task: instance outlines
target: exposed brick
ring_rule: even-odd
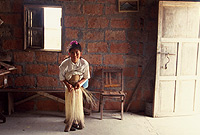
[[[133,23],[133,27],[135,30],[142,29],[140,28],[141,26],[139,24],[138,20],[135,20]]]
[[[77,30],[75,30],[68,28],[65,29],[65,34],[67,39],[77,39],[78,37],[78,35],[79,31]]]
[[[111,101],[112,100],[108,100],[106,101],[105,102],[104,107],[105,111],[106,109],[111,110],[120,110],[121,108],[121,102]]]
[[[5,50],[22,50],[23,48],[23,40],[21,39],[18,39],[14,40],[5,40],[3,43],[2,49],[3,48]]]
[[[20,65],[14,65],[16,69],[17,70],[12,71],[13,74],[22,74],[23,73],[22,70],[22,66]]]
[[[18,86],[29,86],[32,87],[30,86],[35,86],[35,81],[34,77],[30,76],[19,76],[21,77],[16,77],[15,81],[15,85]]]
[[[30,111],[34,110],[35,102],[33,101],[28,101],[26,102],[22,103],[24,104],[20,104],[16,106],[15,107],[15,111]]]
[[[22,12],[23,10],[23,0],[15,0],[14,2],[13,0],[13,4],[12,11],[15,12]]]
[[[115,4],[117,2],[114,0],[98,0],[99,3],[106,3]]]
[[[131,24],[131,20],[129,19],[125,19],[121,18],[123,19],[120,18],[118,19],[111,19],[111,24],[110,24],[112,28],[130,28]]]
[[[104,32],[100,31],[87,31],[85,32],[84,33],[84,40],[91,40],[89,41],[94,40],[104,40]]]
[[[29,74],[44,74],[46,72],[47,68],[45,65],[41,64],[27,64],[26,67],[26,73]]]
[[[72,15],[81,14],[81,4],[77,3],[73,4],[66,4],[65,7],[65,15]]]
[[[128,53],[129,52],[131,47],[130,46],[128,43],[111,43],[110,50],[111,53]]]
[[[142,42],[140,42],[139,45],[138,49],[138,53],[139,55],[143,55],[143,50],[144,46]]]
[[[65,58],[69,56],[65,55],[61,54],[63,53],[59,53],[58,60],[58,62],[59,66]]]
[[[13,86],[13,78],[12,77],[8,77],[8,86]]]
[[[68,54],[68,51],[70,47],[70,44],[71,40],[67,40],[67,42],[66,40],[63,47],[64,53],[64,54]]]
[[[128,67],[124,68],[124,71],[123,72],[125,77],[135,77],[135,67]]]
[[[77,27],[84,28],[86,26],[86,22],[84,17],[77,16],[73,17],[75,16],[65,16],[65,27]]]
[[[14,27],[14,37],[21,38],[23,37],[23,29],[20,27]]]
[[[119,14],[118,10],[116,5],[108,5],[110,6],[106,6],[105,14],[108,15]]]
[[[88,4],[83,6],[83,10],[84,14],[93,15],[102,15],[103,13],[103,8],[104,8],[103,4]]]
[[[130,41],[141,41],[139,40],[143,37],[141,37],[141,33],[138,31],[128,31],[127,34],[127,39]]]
[[[88,54],[90,55],[83,55],[83,59],[84,58],[90,63],[88,64],[93,64],[98,65],[102,64],[102,55]]]
[[[58,111],[65,112],[65,105],[61,103],[57,103],[58,107]]]
[[[101,77],[102,73],[102,69],[105,67],[101,66],[97,65],[99,66],[93,66],[93,73],[95,77],[98,77],[96,76]]]
[[[22,51],[24,52],[14,52],[14,61],[17,62],[33,62],[34,58],[34,52],[28,52]]]
[[[2,28],[1,26],[0,31],[1,38],[10,38],[12,35],[12,28],[9,27],[9,26],[5,26]]]
[[[102,81],[98,80],[97,79],[95,76],[93,77],[89,80],[89,88],[98,89],[102,88],[101,87],[101,82]]]
[[[149,9],[150,12],[149,12],[151,20],[152,19],[156,19],[158,16],[158,7],[155,3],[155,7],[154,5],[150,7],[150,11]]]
[[[22,15],[19,13],[15,14],[17,13],[13,14],[0,14],[1,18],[4,22],[4,24],[10,24],[16,26],[14,27],[18,26],[22,27],[23,23]]]
[[[57,111],[58,109],[58,102],[57,102],[53,100],[48,99],[44,100],[45,99],[41,100],[38,100],[36,103],[37,109],[41,111]]]
[[[70,3],[70,1],[74,2],[78,1],[76,2],[82,2],[84,0],[56,0],[59,1],[65,2],[69,1]]]
[[[134,100],[130,106],[130,107],[129,111],[133,112],[137,112],[144,111],[145,103],[144,101],[138,100]]]
[[[91,17],[89,18],[88,19],[88,28],[104,28],[108,27],[109,20],[105,17]]]
[[[42,87],[57,87],[58,83],[58,80],[57,79],[52,77],[38,76],[37,79],[37,86]]]
[[[156,47],[156,43],[155,45],[149,45],[145,46],[145,50],[143,51],[145,51],[145,55],[150,56],[152,56],[152,54],[155,54],[157,46]]]
[[[133,91],[132,90],[128,90],[124,89],[124,91],[126,94],[126,100],[127,102],[130,101],[131,97],[133,93]]]
[[[145,90],[143,93],[143,99],[152,99],[153,95],[151,91],[149,90]]]
[[[106,55],[105,54],[103,63],[106,65],[124,65],[124,62],[123,55]]]
[[[86,51],[86,46],[85,48],[86,44],[86,43],[81,41],[81,42],[78,43],[80,44],[82,48],[82,52]]]
[[[138,44],[134,43],[130,46],[132,46],[133,50],[132,49],[133,54],[138,54]]]
[[[148,33],[148,42],[155,42],[156,44],[157,36],[157,30],[153,31],[152,31]]]
[[[10,12],[11,10],[11,5],[10,1],[6,0],[1,0],[0,3],[0,12]]]
[[[139,56],[131,55],[127,55],[125,60],[126,64],[126,65],[130,66],[131,64],[133,66],[138,65],[138,64],[143,62],[143,58]]]
[[[118,30],[115,31],[111,30],[107,30],[105,33],[105,40],[126,40],[125,31],[121,30],[122,31]]]
[[[49,62],[53,63],[57,62],[57,56],[58,54],[57,53],[45,52],[36,52],[36,60],[39,62],[46,62],[44,63],[48,62],[49,64]]]
[[[59,69],[58,65],[48,65],[48,75],[58,75],[59,73]]]
[[[137,73],[137,77],[142,77],[142,67],[140,66],[138,66]]]
[[[106,53],[107,52],[107,48],[108,46],[106,42],[96,42],[94,43],[88,43],[88,52],[91,53]]]
[[[140,6],[144,6],[146,4],[145,1],[147,0],[140,0]]]

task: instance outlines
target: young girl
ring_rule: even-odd
[[[89,68],[89,64],[85,59],[81,58],[82,52],[81,46],[77,41],[73,41],[69,44],[71,45],[69,51],[69,58],[65,59],[61,64],[59,67],[60,72],[59,73],[59,78],[62,83],[64,83],[65,87],[65,111],[66,117],[65,122],[66,124],[64,132],[68,132],[69,130],[73,131],[84,128],[84,120],[83,101],[83,96],[81,87],[83,84],[87,86],[88,80],[90,77]]]

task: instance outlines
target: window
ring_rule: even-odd
[[[59,6],[43,6],[29,5],[25,5],[24,8],[24,49],[46,50],[49,51],[61,51],[62,38],[62,8]]]

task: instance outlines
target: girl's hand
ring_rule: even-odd
[[[80,82],[77,82],[75,86],[75,89],[79,89],[80,87]]]
[[[67,87],[69,92],[70,92],[75,88],[70,84],[68,84]]]
[[[69,92],[71,92],[74,88],[71,84],[66,81],[64,81],[64,82],[67,87]]]

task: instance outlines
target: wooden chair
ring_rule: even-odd
[[[125,97],[125,93],[123,91],[123,70],[121,69],[102,69],[102,89],[100,95],[100,102],[99,106],[100,110],[100,117],[101,121],[103,117],[104,103],[105,99],[108,99],[112,101],[116,101],[121,102],[121,121],[123,118],[124,103]]]

